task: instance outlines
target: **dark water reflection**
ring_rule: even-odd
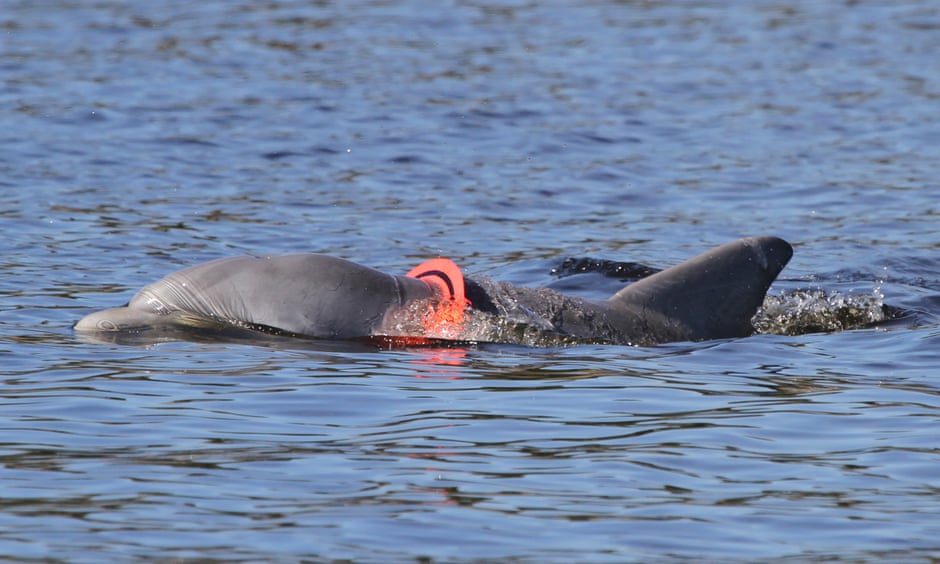
[[[12,561],[193,560],[228,561],[767,561],[771,560],[932,561],[940,552],[936,496],[940,263],[937,254],[938,8],[918,0],[888,4],[760,1],[738,6],[690,2],[456,3],[432,7],[409,2],[40,2],[8,1],[0,12],[0,226],[0,484],[0,556]],[[557,285],[593,298],[611,294],[621,282],[600,277],[558,280],[552,273],[568,257],[595,257],[663,268],[734,237],[775,233],[795,243],[795,257],[772,293],[804,289],[875,295],[908,315],[864,330],[640,348],[587,346],[539,349],[502,345],[386,351],[353,343],[234,340],[122,345],[81,341],[69,328],[84,312],[126,302],[138,288],[184,266],[228,255],[319,251],[400,273],[430,256],[450,255],[469,271],[520,284]]]

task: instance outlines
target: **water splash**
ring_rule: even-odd
[[[752,320],[756,333],[790,335],[800,335],[810,333],[839,331],[869,327],[889,319],[888,310],[884,303],[880,288],[877,284],[870,293],[844,293],[837,290],[807,289],[799,289],[785,292],[780,295],[767,295],[762,306]]]

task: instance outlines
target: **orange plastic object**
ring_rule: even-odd
[[[424,326],[428,336],[449,339],[455,339],[459,337],[459,332],[466,316],[466,309],[471,305],[466,295],[464,278],[458,266],[451,259],[441,258],[436,258],[427,261],[416,267],[407,273],[408,277],[419,279],[438,289],[442,298],[439,302],[429,305],[428,310],[424,318]]]

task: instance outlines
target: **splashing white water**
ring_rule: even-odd
[[[887,320],[887,315],[880,287],[876,285],[870,293],[858,293],[846,294],[836,290],[802,289],[785,292],[779,296],[767,295],[762,306],[751,321],[757,333],[795,335],[818,332],[829,332],[863,328]]]

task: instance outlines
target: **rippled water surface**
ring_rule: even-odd
[[[935,561],[940,558],[940,259],[940,112],[940,9],[932,2],[612,2],[186,2],[11,0],[0,9],[0,261],[0,485],[0,557],[15,561],[480,561]],[[398,273],[431,256],[450,255],[468,271],[524,285],[561,284],[564,290],[599,298],[618,288],[618,280],[588,273],[557,280],[552,273],[568,256],[635,261],[660,269],[736,237],[766,233],[786,237],[797,250],[771,296],[859,296],[897,308],[901,318],[859,329],[648,347],[584,346],[541,348],[504,345],[387,351],[356,344],[287,340],[112,345],[82,341],[70,327],[84,313],[125,302],[142,286],[173,270],[223,256],[313,251],[332,254]]]

